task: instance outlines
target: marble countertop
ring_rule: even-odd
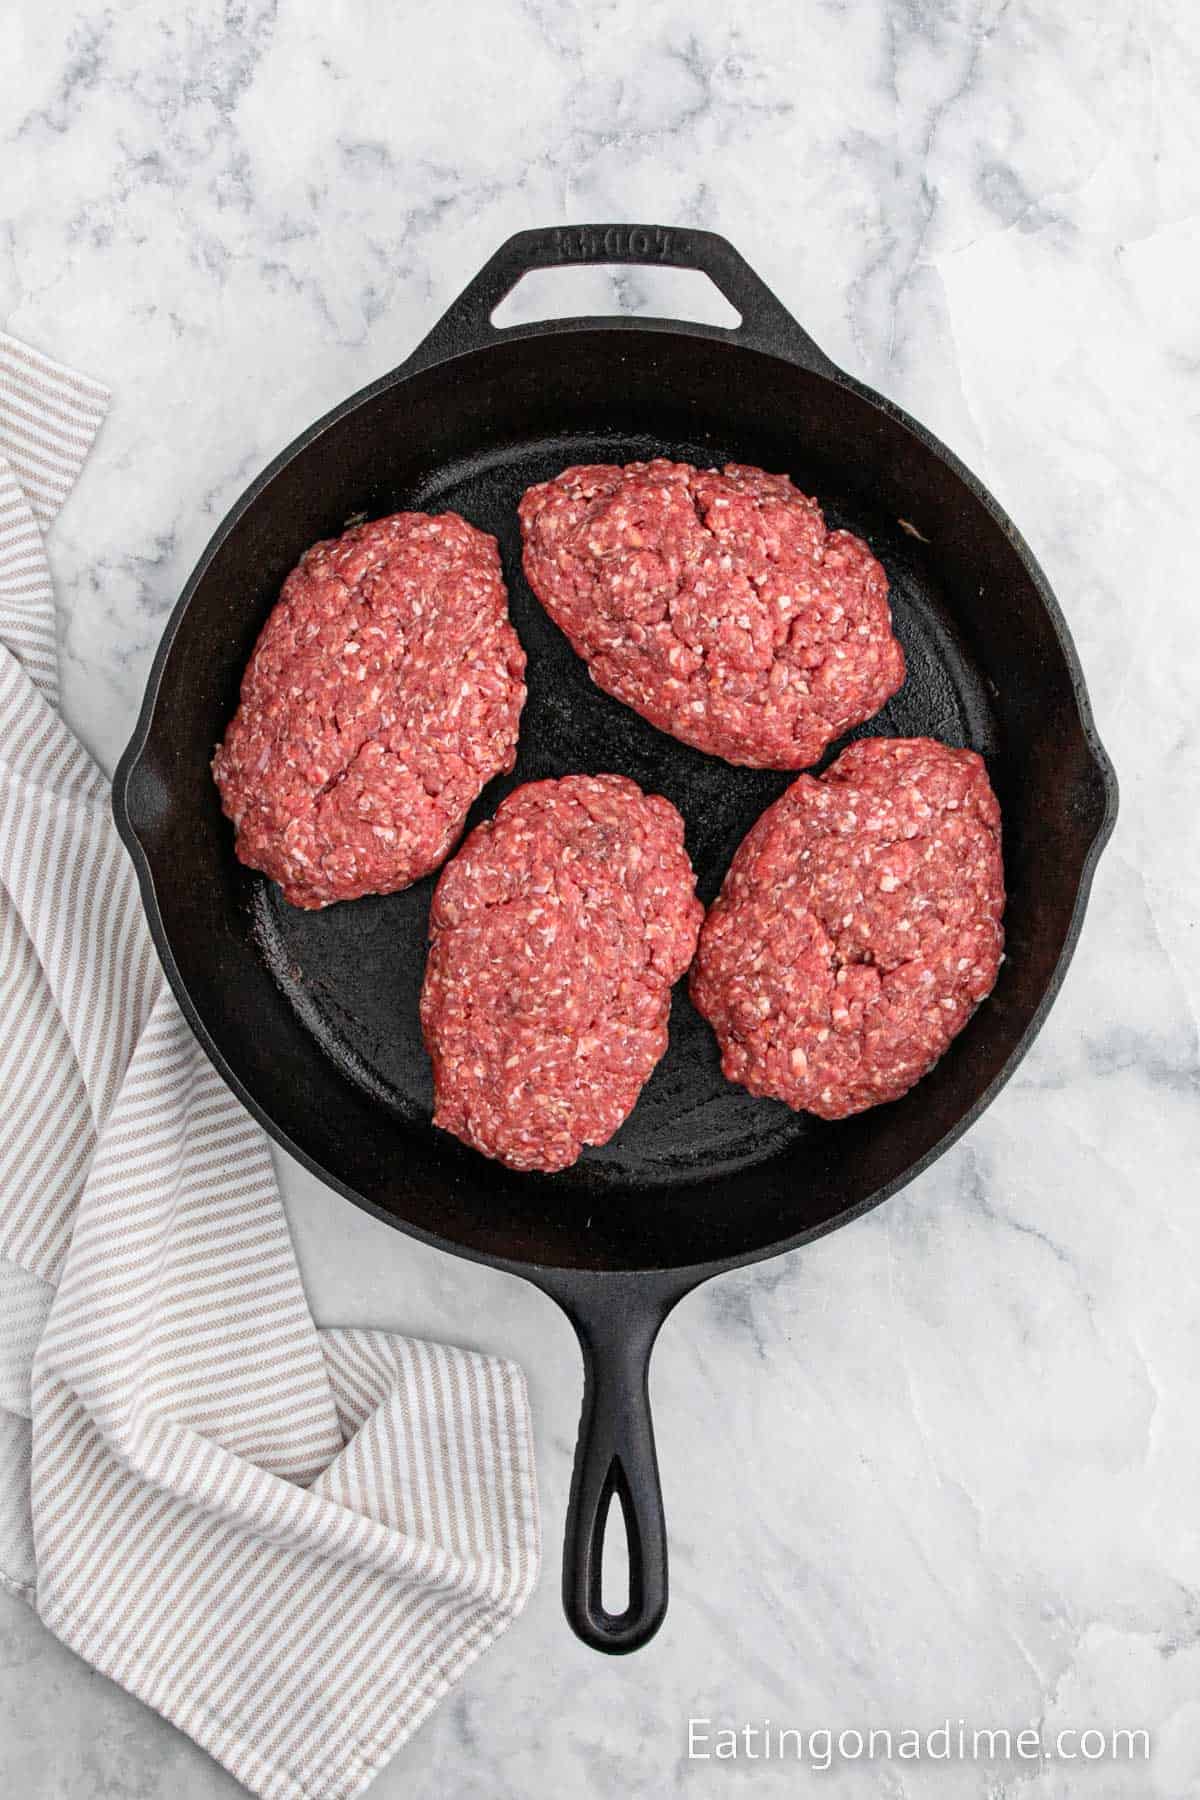
[[[1200,28],[1186,0],[941,0],[460,1],[455,8],[196,0],[15,0],[0,77],[0,324],[112,385],[115,404],[89,467],[54,536],[68,715],[108,768],[124,742],[166,613],[216,522],[256,470],[313,417],[401,360],[500,240],[526,225],[624,217],[710,227],[729,235],[834,359],[920,417],[981,474],[1019,523],[1064,603],[1124,795],[1078,954],[1050,1021],[1015,1080],[964,1140],[899,1198],[807,1251],[719,1280],[685,1302],[660,1341],[652,1383],[673,1551],[673,1606],[662,1634],[634,1659],[600,1660],[572,1640],[558,1606],[557,1556],[579,1401],[578,1359],[566,1321],[522,1283],[422,1248],[346,1205],[293,1165],[281,1169],[307,1283],[320,1319],[396,1327],[515,1355],[528,1371],[535,1408],[548,1559],[536,1599],[370,1791],[379,1798],[781,1793],[817,1779],[776,1765],[688,1762],[688,1716],[812,1726],[1147,1726],[1154,1736],[1148,1765],[837,1763],[816,1784],[828,1796],[1192,1796],[1200,1786],[1200,1217],[1196,1207],[1198,633],[1193,583],[1200,399]],[[202,1752],[64,1651],[18,1603],[0,1595],[0,1786],[22,1800],[125,1796],[212,1800],[239,1790]],[[593,273],[589,307],[654,305],[644,277]]]

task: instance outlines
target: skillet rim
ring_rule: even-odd
[[[152,938],[174,996],[200,1045],[225,1082],[275,1143],[342,1197],[396,1229],[436,1249],[528,1279],[559,1295],[572,1286],[656,1276],[663,1291],[678,1295],[720,1273],[785,1254],[863,1217],[914,1181],[961,1138],[998,1095],[1034,1043],[1063,984],[1079,940],[1099,858],[1112,834],[1120,802],[1116,771],[1096,727],[1084,673],[1065,616],[1040,565],[1012,519],[974,472],[930,430],[887,398],[839,369],[819,351],[803,365],[811,376],[844,388],[912,436],[953,474],[999,527],[1033,584],[1063,658],[1086,748],[1103,790],[1103,810],[1081,862],[1073,908],[1058,956],[1033,1014],[1005,1062],[952,1127],[904,1170],[860,1201],[797,1233],[728,1257],[696,1263],[661,1263],[609,1269],[500,1256],[419,1227],[350,1186],[295,1142],[237,1077],[198,1013],[175,959],[159,907],[152,862],[132,820],[129,791],[153,734],[165,670],[192,599],[227,538],[282,469],[311,448],[323,434],[370,401],[415,376],[450,368],[454,363],[526,339],[584,333],[672,335],[707,339],[795,370],[799,359],[739,340],[738,331],[662,318],[586,316],[490,330],[485,342],[429,352],[439,328],[400,365],[332,407],[281,450],[246,487],[210,536],[167,620],[149,670],[136,722],[112,777],[112,807],[117,830],[133,862]]]

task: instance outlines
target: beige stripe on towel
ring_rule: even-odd
[[[499,1359],[367,1330],[317,1331],[306,1305],[265,1141],[198,1049],[165,984],[110,815],[107,782],[59,718],[52,594],[42,535],[73,485],[106,408],[104,390],[0,334],[0,1087],[7,1099],[0,1118],[0,1574],[76,1652],[187,1731],[250,1789],[273,1800],[338,1800],[359,1792],[472,1661],[519,1613],[536,1579],[540,1546],[528,1407],[521,1370]]]

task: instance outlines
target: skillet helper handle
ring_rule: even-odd
[[[544,322],[498,329],[490,322],[494,310],[525,274],[540,269],[586,264],[667,266],[698,271],[707,276],[741,316],[741,325],[731,329],[672,321],[651,321],[626,315],[615,321],[623,326],[674,330],[685,334],[720,339],[775,355],[823,376],[838,375],[837,369],[728,240],[715,233],[684,227],[620,224],[595,224],[528,230],[515,234],[495,252],[414,353],[409,366],[432,363],[506,339],[615,323],[612,318]]]
[[[556,1294],[572,1321],[584,1356],[584,1389],[580,1428],[565,1529],[562,1596],[569,1624],[585,1644],[604,1653],[623,1654],[640,1648],[655,1634],[665,1615],[668,1596],[667,1535],[648,1393],[649,1360],[655,1339],[670,1304],[617,1285],[579,1305],[583,1296]],[[611,1613],[602,1602],[602,1579],[605,1527],[613,1506],[621,1508],[628,1550],[629,1589],[627,1606]]]

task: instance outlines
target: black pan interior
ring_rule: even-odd
[[[337,1183],[401,1223],[477,1253],[566,1266],[653,1267],[740,1257],[819,1226],[896,1180],[954,1127],[1008,1060],[1040,1005],[1069,932],[1084,862],[1104,814],[1104,786],[1081,722],[1073,671],[1033,578],[1000,521],[922,439],[857,393],[773,359],[715,341],[648,332],[583,332],[509,342],[384,387],[325,429],[268,481],[204,567],[165,662],[152,726],[130,784],[130,811],[148,860],[179,983],[226,1066],[287,1140]],[[682,812],[703,899],[712,898],[742,834],[790,777],[734,768],[676,743],[600,692],[523,582],[515,507],[524,488],[574,461],[623,461],[660,453],[706,465],[736,459],[788,471],[836,522],[864,535],[887,569],[910,674],[902,691],[865,732],[932,735],[985,754],[1004,810],[1009,954],[996,991],[935,1071],[900,1103],[833,1125],[751,1098],[722,1079],[713,1038],[680,986],[673,1005],[670,1049],[622,1131],[562,1176],[512,1176],[430,1127],[431,1080],[416,1017],[432,878],[403,893],[303,914],[235,862],[206,765],[236,700],[239,675],[283,577],[307,545],[364,513],[454,509],[499,539],[515,623],[529,656],[529,692],[516,771],[485,790],[469,823],[488,815],[516,783],[576,771],[615,770],[670,798]]]

